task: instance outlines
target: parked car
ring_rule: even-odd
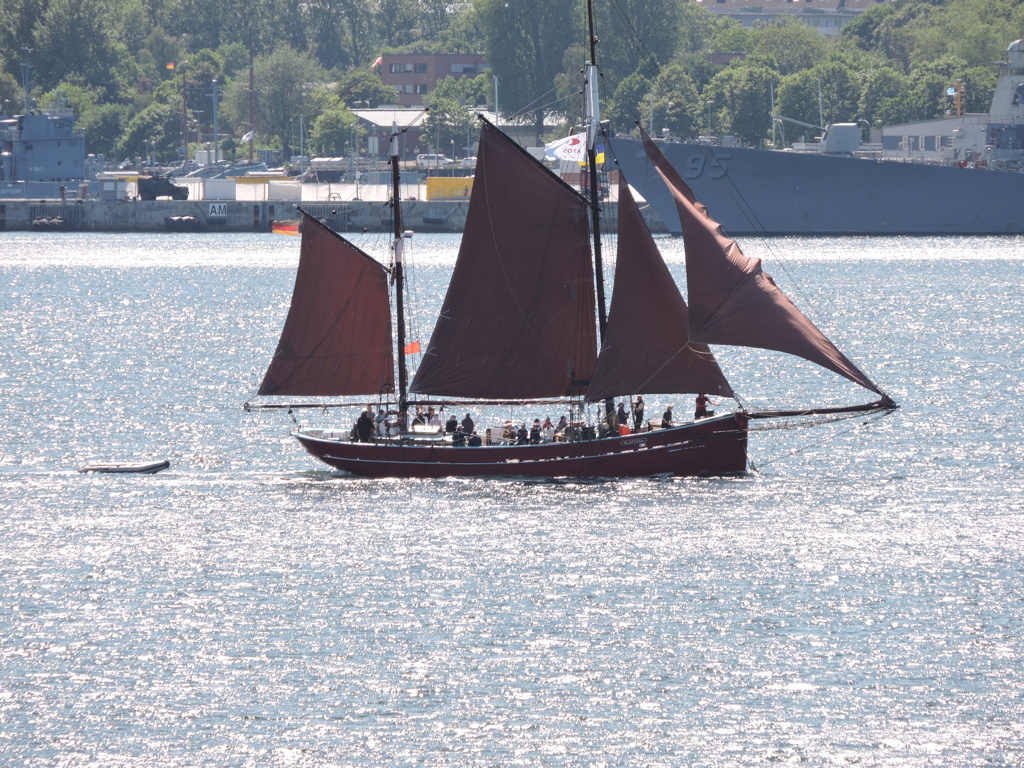
[[[418,171],[425,171],[435,168],[443,168],[449,166],[453,163],[453,160],[442,154],[419,154],[416,159],[416,163]]]

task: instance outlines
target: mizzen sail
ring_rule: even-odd
[[[394,360],[388,292],[388,272],[384,266],[310,216],[304,214],[299,265],[290,308],[277,349],[259,390],[259,395],[330,396],[380,394],[394,392]]]
[[[585,199],[487,122],[483,120],[476,173],[461,246],[443,306],[425,355],[409,390],[415,393],[486,400],[514,400],[581,395],[586,391],[596,358],[595,293]]]
[[[689,342],[687,307],[647,227],[624,178],[620,175],[618,190],[618,245],[615,281],[605,337],[587,395],[587,400],[593,402],[620,395],[659,393],[707,393],[731,397],[733,391],[706,344]]]
[[[874,392],[882,394],[875,384],[829,341],[778,288],[770,276],[763,272],[760,259],[746,257],[734,240],[728,238],[646,133],[641,130],[644,146],[650,160],[668,186],[676,204],[682,229],[686,255],[690,329],[690,339],[696,342],[753,347],[778,351],[805,358]]]

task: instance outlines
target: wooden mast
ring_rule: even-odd
[[[393,124],[390,142],[390,161],[392,168],[392,194],[391,203],[393,210],[394,231],[393,252],[394,263],[393,268],[393,278],[396,291],[396,326],[399,399],[398,404],[403,429],[408,428],[407,414],[408,404],[408,375],[405,356],[406,334],[404,299],[404,265],[403,260],[404,236],[400,196],[400,170],[399,133],[397,124]]]

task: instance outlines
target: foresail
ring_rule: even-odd
[[[322,396],[374,395],[394,392],[394,361],[388,293],[388,272],[381,264],[310,216],[304,214],[299,264],[291,304],[277,349],[259,390],[260,395]]]
[[[764,348],[802,357],[881,395],[877,386],[829,341],[777,287],[771,277],[763,272],[760,259],[746,257],[734,240],[728,238],[646,133],[641,130],[644,145],[649,158],[668,186],[675,201],[682,228],[686,257],[690,328],[690,339],[695,342]]]
[[[421,394],[480,399],[513,400],[584,394],[596,359],[595,292],[585,204],[580,195],[489,124],[483,121],[475,178],[460,250],[442,309],[425,354],[409,390]]]
[[[632,394],[667,393],[704,393],[732,397],[732,390],[706,344],[689,342],[687,306],[660,253],[624,178],[620,175],[618,190],[618,247],[614,287],[604,341],[586,398],[593,403],[611,397]]]

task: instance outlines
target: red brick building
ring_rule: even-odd
[[[439,81],[446,77],[474,77],[486,70],[488,66],[485,57],[481,54],[384,54],[375,61],[373,67],[380,72],[381,79],[384,84],[394,88],[397,96],[396,103],[406,107],[423,106],[425,96],[434,89]]]

